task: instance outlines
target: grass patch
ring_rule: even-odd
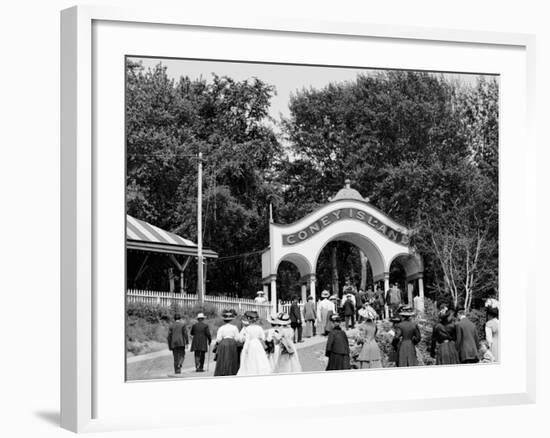
[[[166,306],[152,305],[141,303],[129,303],[127,307],[126,330],[126,348],[129,356],[140,355],[162,350],[167,348],[167,339],[169,327],[174,319],[174,315],[177,311],[182,315],[189,329],[193,324],[197,322],[196,316],[199,312],[203,312],[206,317],[205,321],[209,326],[213,338],[215,338],[218,328],[224,324],[222,319],[214,306],[208,304],[202,305],[195,305],[191,307]],[[259,323],[264,329],[271,326],[267,321],[261,319]]]

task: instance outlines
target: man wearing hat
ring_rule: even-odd
[[[300,343],[304,341],[302,341],[303,321],[302,312],[298,303],[298,297],[294,295],[292,298],[292,301],[289,314],[291,327],[294,332],[294,342]]]
[[[327,371],[332,370],[337,370],[350,369],[350,354],[349,341],[347,336],[340,326],[341,319],[337,314],[331,315],[331,320],[333,327],[331,331],[329,332],[327,341],[325,354],[328,358]]]
[[[174,374],[181,374],[181,369],[184,361],[186,348],[187,344],[189,343],[186,326],[181,314],[177,313],[174,316],[174,321],[169,328],[167,341],[169,350],[173,352],[174,366]]]
[[[355,323],[355,318],[356,310],[352,293],[347,293],[343,302],[342,306],[345,319],[345,324],[346,330],[350,328],[354,329]]]
[[[398,283],[394,283],[388,292],[386,298],[387,302],[386,303],[389,307],[391,312],[391,316],[395,316],[398,314],[398,310],[402,303],[402,299],[401,292],[398,287]]]
[[[205,316],[201,311],[197,316],[198,322],[191,327],[190,333],[192,337],[191,350],[195,355],[195,360],[196,372],[204,372],[204,365],[206,352],[208,351],[212,339],[209,327],[204,321]]]

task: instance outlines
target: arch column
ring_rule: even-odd
[[[272,276],[270,282],[271,292],[270,296],[272,312],[276,313],[277,311],[278,300],[277,295],[277,291],[276,276]]]
[[[421,274],[418,279],[418,280],[419,302],[417,307],[420,312],[424,312],[424,287],[423,278],[422,274]]]
[[[305,282],[304,281],[301,285],[301,297],[302,303],[305,303],[307,300],[307,283]]]
[[[316,301],[316,279],[315,274],[310,274],[309,276],[310,290],[310,294],[313,298],[314,304]]]

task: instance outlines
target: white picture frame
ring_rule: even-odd
[[[105,154],[97,151],[97,142],[110,128],[103,128],[101,105],[106,105],[98,92],[113,76],[104,60],[117,59],[121,53],[140,55],[154,49],[154,40],[147,46],[137,38],[125,38],[123,32],[131,32],[134,37],[147,29],[151,40],[162,39],[162,33],[182,30],[213,36],[232,31],[236,38],[273,39],[310,38],[313,49],[326,39],[335,38],[335,44],[356,44],[384,42],[388,47],[401,44],[429,51],[446,50],[451,45],[465,54],[480,49],[503,61],[495,62],[492,71],[490,59],[473,61],[487,66],[482,72],[502,74],[506,68],[515,69],[503,85],[503,96],[502,149],[514,141],[524,145],[521,150],[504,154],[501,164],[502,229],[501,240],[503,256],[518,251],[534,251],[536,232],[520,242],[510,233],[515,220],[535,231],[535,144],[532,125],[534,118],[534,36],[528,35],[379,25],[360,23],[321,22],[246,16],[231,20],[213,15],[196,16],[153,8],[138,11],[105,7],[77,6],[61,12],[61,406],[61,427],[77,432],[119,429],[196,425],[207,418],[199,413],[182,417],[159,406],[149,416],[121,409],[130,398],[142,393],[146,399],[166,390],[168,382],[125,383],[120,377],[118,356],[109,356],[104,336],[105,330],[114,329],[113,349],[122,344],[124,314],[109,313],[111,298],[117,307],[124,298],[121,290],[119,296],[98,296],[102,273],[103,253],[112,243],[115,256],[121,248],[104,233],[104,211],[119,202],[116,189],[108,202],[103,196],[106,182],[98,175],[108,174],[123,187],[124,176],[119,167],[124,141],[113,148],[113,169],[105,166]],[[300,403],[301,411],[316,416],[398,411],[417,409],[435,409],[528,403],[535,400],[535,338],[526,334],[536,332],[534,307],[535,281],[533,270],[527,263],[519,263],[517,269],[523,279],[517,284],[502,278],[501,283],[518,289],[515,298],[516,328],[506,322],[506,296],[502,298],[504,313],[502,325],[505,351],[507,337],[516,343],[517,366],[511,371],[513,378],[498,391],[488,383],[500,368],[477,368],[479,392],[453,389],[415,394],[414,379],[464,378],[472,375],[472,367],[465,367],[465,372],[448,369],[417,369],[404,376],[412,382],[411,392],[397,396],[394,391],[385,398],[370,398],[365,394],[345,399],[338,396],[320,407],[318,396]],[[282,382],[296,384],[313,386],[322,377],[311,374],[304,376],[288,376],[247,378],[238,382],[241,388],[252,388],[260,381],[267,391]],[[212,390],[212,378],[170,383],[186,386],[186,390],[200,398],[201,391]],[[230,420],[235,411],[224,411],[215,403],[210,409],[221,424]],[[430,70],[448,70],[436,67],[442,61],[434,58],[408,61]],[[128,52],[119,44],[127,40],[144,46],[142,53]],[[216,381],[218,390],[235,390],[235,379]],[[107,87],[123,84],[123,63],[120,59],[121,76]],[[295,404],[278,410],[291,418]],[[335,373],[329,382],[348,379],[344,373]],[[512,218],[510,206],[515,200],[521,206]],[[104,40],[109,37],[114,51],[108,55]],[[109,316],[110,323],[98,322],[98,314]],[[115,233],[123,227],[123,221],[115,218]],[[261,411],[250,410],[246,415],[262,418]],[[300,53],[292,53],[288,62],[298,62]],[[512,174],[516,179],[514,187],[506,183]],[[401,68],[410,68],[404,56]],[[501,367],[508,366],[505,355]],[[512,110],[512,101],[520,106]],[[115,106],[118,115],[124,110]],[[201,50],[200,43],[192,55]],[[121,139],[119,132],[111,138]],[[113,400],[107,407],[106,397]]]

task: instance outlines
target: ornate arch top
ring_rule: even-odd
[[[347,240],[361,247],[370,253],[376,275],[383,275],[389,272],[391,262],[399,255],[413,255],[414,251],[410,246],[411,231],[371,205],[357,190],[352,188],[348,179],[345,186],[326,204],[292,224],[282,224],[270,223],[270,245],[262,257],[262,277],[276,275],[276,268],[282,260],[296,260],[302,267],[301,272],[307,266],[302,262],[306,259],[311,274],[315,273],[317,259],[322,248],[329,242],[335,240]]]

